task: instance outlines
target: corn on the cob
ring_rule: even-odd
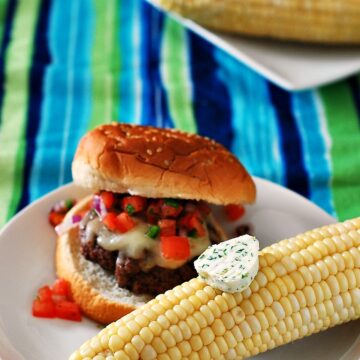
[[[69,360],[92,359],[100,360],[121,359],[242,359],[276,347],[337,325],[360,317],[360,218],[316,229],[290,239],[282,241],[262,250],[259,257],[260,270],[249,288],[240,293],[230,294],[215,290],[197,278],[174,288],[157,297],[149,303],[108,326],[71,356]]]
[[[205,26],[223,31],[266,37],[328,43],[360,43],[360,7],[358,2],[353,0],[272,0],[163,0],[151,0],[165,9],[179,13]]]

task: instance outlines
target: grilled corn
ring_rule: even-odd
[[[249,287],[242,292],[231,294],[218,291],[196,278],[158,296],[147,304],[108,326],[71,356],[69,360],[92,359],[101,360],[120,359],[241,359],[254,355],[340,324],[360,317],[360,217],[346,222],[327,226],[307,232],[290,239],[284,240],[262,250],[259,257],[259,272]]]
[[[252,0],[151,0],[164,8],[180,14],[208,27],[223,31],[265,37],[270,37],[311,42],[330,43],[360,43],[360,4],[355,0]]]

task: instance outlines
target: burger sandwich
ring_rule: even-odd
[[[192,262],[211,245],[228,239],[212,213],[210,204],[220,205],[252,203],[255,198],[255,186],[250,176],[235,156],[215,141],[196,135],[175,130],[115,123],[110,125],[103,125],[89,132],[81,139],[72,164],[72,173],[75,183],[92,191],[91,195],[79,201],[65,217],[64,223],[76,217],[80,220],[77,226],[65,231],[58,237],[56,251],[56,270],[59,277],[64,278],[71,283],[74,300],[89,317],[101,323],[109,323],[117,319],[161,293],[197,276]]]

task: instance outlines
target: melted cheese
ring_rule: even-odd
[[[86,228],[87,236],[96,234],[98,245],[109,251],[122,251],[125,255],[134,259],[142,259],[141,264],[141,268],[146,271],[155,266],[172,269],[176,269],[186,263],[189,259],[183,261],[167,259],[162,256],[159,239],[152,239],[145,235],[149,228],[148,224],[139,221],[136,227],[123,234],[112,232],[105,226],[101,222],[98,217],[88,223]],[[188,238],[190,243],[190,259],[199,255],[205,251],[211,244],[208,233],[206,228],[206,236],[198,238]]]
[[[105,249],[111,251],[120,250],[124,252],[127,256],[135,259],[139,259],[143,257],[146,251],[150,251],[154,248],[155,244],[154,240],[146,236],[146,233],[148,229],[148,225],[144,223],[139,223],[138,225],[129,231],[123,234],[116,233],[110,232],[104,225],[100,231],[97,240],[99,245]]]

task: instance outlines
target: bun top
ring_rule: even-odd
[[[215,141],[198,135],[182,132],[178,130],[116,123],[98,127],[86,134],[79,143],[72,166],[72,172],[74,180],[79,185],[90,188],[96,191],[105,190],[121,193],[127,192],[147,197],[158,198],[164,197],[202,200],[219,205],[249,203],[254,201],[256,192],[254,183],[245,169],[235,156]]]

